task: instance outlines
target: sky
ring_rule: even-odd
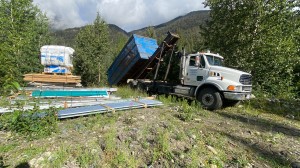
[[[192,11],[204,10],[203,0],[47,0],[32,0],[47,16],[51,22],[51,26],[56,29],[61,29],[79,27],[92,23],[96,16],[97,12],[99,12],[101,17],[108,23],[116,25],[127,31],[131,31],[149,26],[154,26],[168,21],[175,18],[186,14]]]

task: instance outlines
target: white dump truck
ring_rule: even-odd
[[[108,70],[108,79],[110,84],[121,84],[125,81],[130,84],[130,86],[145,90],[150,93],[161,94],[174,95],[191,99],[195,99],[199,101],[204,108],[211,110],[219,109],[224,106],[231,106],[236,104],[241,100],[246,100],[251,98],[252,84],[252,78],[251,74],[223,66],[223,57],[218,54],[207,52],[200,52],[193,54],[187,54],[183,53],[180,60],[179,83],[171,83],[166,80],[171,66],[178,66],[176,65],[171,65],[171,61],[176,42],[179,38],[177,34],[168,33],[168,35],[162,43],[154,49],[155,47],[153,40],[134,35],[125,46],[119,55]],[[164,76],[165,76],[164,80],[157,80],[158,71],[163,57],[169,50],[173,50],[166,70]],[[153,77],[152,79],[146,79],[152,71]],[[151,47],[148,47],[148,40]],[[151,48],[151,50],[146,49]]]
[[[251,98],[252,85],[251,82],[251,74],[237,70],[229,68],[223,66],[223,57],[218,54],[214,54],[209,52],[202,53],[190,54],[181,58],[181,68],[180,73],[181,85],[174,86],[174,93],[183,95],[181,96],[186,96],[195,98],[205,107],[212,110],[220,108],[224,105],[227,106],[235,105],[237,103],[241,100],[246,100]]]

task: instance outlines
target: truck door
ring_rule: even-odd
[[[206,78],[208,71],[205,67],[205,63],[204,59],[202,55],[201,55],[190,56],[188,60],[187,58],[187,63],[188,65],[186,67],[186,74],[184,78],[184,84],[186,85],[197,86],[203,82]]]

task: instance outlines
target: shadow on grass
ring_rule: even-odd
[[[5,166],[4,159],[1,155],[0,158],[0,168],[5,168],[10,166],[6,165]]]
[[[21,163],[14,168],[30,168],[30,166],[27,162],[23,162]]]
[[[248,123],[246,124],[253,125],[259,127],[260,130],[268,131],[277,132],[290,136],[296,137],[300,137],[300,130],[296,128],[288,126],[278,123],[264,119],[251,116],[244,116],[236,114],[228,113],[224,112],[220,112],[216,111],[215,113],[219,114],[221,116],[228,118],[237,120],[241,122]]]
[[[279,115],[285,117],[292,118],[296,120],[300,121],[300,101],[298,100],[294,100],[276,99],[254,99],[249,102],[249,104],[250,106],[255,109],[262,110],[267,113],[269,113]]]
[[[258,143],[251,143],[251,141],[241,137],[233,135],[230,134],[222,131],[214,130],[214,129],[212,130],[218,132],[221,134],[236,142],[240,143],[252,151],[260,157],[274,164],[276,164],[276,168],[277,166],[281,167],[285,166],[285,167],[291,164],[291,160],[287,155],[283,154],[279,151],[275,151],[273,150],[268,146]]]

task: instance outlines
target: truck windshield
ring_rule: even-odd
[[[215,56],[209,55],[205,55],[209,64],[212,65],[219,66],[223,66],[223,59],[220,58]]]

